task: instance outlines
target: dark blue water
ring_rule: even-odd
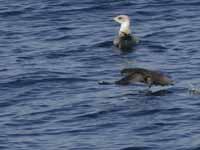
[[[200,0],[133,0],[102,0],[96,1],[90,0],[75,1],[71,0],[1,0],[0,11],[0,140],[0,149],[13,150],[114,150],[196,150],[200,149],[200,95],[188,93],[189,85],[200,86]],[[156,87],[152,88],[152,92],[147,92],[146,87],[142,85],[118,86],[113,84],[109,85],[99,85],[98,81],[108,81],[112,82],[121,78],[119,71],[126,67],[140,67],[158,70],[170,75],[176,82],[175,86],[166,88]],[[111,19],[118,14],[128,14],[131,18],[133,31],[141,40],[134,53],[122,54],[112,46],[112,41],[120,26]]]

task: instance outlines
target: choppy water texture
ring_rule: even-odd
[[[190,94],[187,88],[191,85],[200,86],[200,4],[199,0],[136,0],[132,1],[124,0],[83,0],[79,1],[73,0],[11,0],[3,0],[0,6],[0,125],[0,149],[17,150],[114,150],[196,150],[200,148],[200,99],[198,94]],[[113,84],[109,85],[99,85],[98,81],[108,81],[112,82],[120,78],[119,71],[126,67],[142,67],[162,71],[171,76],[176,82],[175,86],[162,89],[156,86],[152,89],[158,92],[149,93],[144,85],[117,86]],[[127,54],[121,54],[112,45],[112,41],[120,26],[111,19],[118,14],[128,14],[131,18],[133,32],[141,39],[141,43],[136,48],[135,52]]]

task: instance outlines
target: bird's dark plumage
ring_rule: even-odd
[[[115,46],[122,50],[131,50],[138,42],[139,41],[130,34],[126,35],[128,34],[122,34],[124,35],[119,35],[119,36],[115,38],[113,42]]]
[[[116,84],[125,85],[132,83],[140,82],[143,83],[147,84],[150,88],[153,85],[161,85],[159,86],[172,85],[174,81],[167,76],[158,71],[154,71],[141,68],[126,68],[121,71],[122,75],[126,76],[115,82]]]

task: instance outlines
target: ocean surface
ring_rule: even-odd
[[[200,0],[91,0],[0,0],[0,133],[0,150],[7,150],[200,150]],[[120,70],[129,67],[139,67],[161,71],[175,79],[175,85],[168,87],[154,87],[148,90],[146,86],[140,84],[125,86],[121,86],[113,84],[105,85],[97,84],[103,81],[113,82],[121,78]],[[135,51],[128,53],[122,53],[112,45],[112,41],[119,29],[119,24],[113,21],[113,17],[120,14],[130,15],[132,31],[140,40],[140,44],[135,47]],[[192,87],[196,92],[189,92]]]

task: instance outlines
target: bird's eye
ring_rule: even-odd
[[[119,20],[123,19],[121,18],[123,17],[118,17]]]

